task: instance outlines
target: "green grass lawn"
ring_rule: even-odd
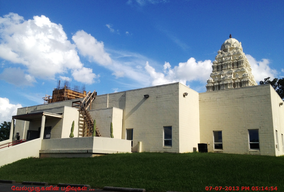
[[[0,168],[0,179],[22,181],[34,181],[47,182],[50,184],[67,183],[82,184],[88,184],[95,188],[101,188],[106,186],[144,188],[148,191],[206,191],[205,186],[240,186],[277,186],[279,191],[284,191],[284,157],[276,157],[260,156],[205,153],[174,154],[166,153],[134,153],[132,154],[116,154],[91,158],[46,158],[40,159],[34,158],[24,159],[9,165],[4,166]]]

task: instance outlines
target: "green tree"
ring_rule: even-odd
[[[284,78],[280,79],[276,78],[274,78],[271,82],[270,77],[268,77],[263,80],[265,81],[260,81],[259,84],[261,85],[266,84],[270,84],[272,86],[282,99],[283,101],[284,99]]]
[[[113,131],[113,125],[111,121],[110,128],[110,137],[113,138],[114,138]]]
[[[93,137],[97,136],[96,135],[96,120],[94,120],[93,125],[94,123],[93,128]]]
[[[71,138],[75,137],[74,136],[74,122],[73,120],[71,128],[71,132],[69,136]]]
[[[8,122],[4,121],[4,123],[1,123],[0,128],[0,141],[6,140],[9,139],[10,133],[11,122]]]

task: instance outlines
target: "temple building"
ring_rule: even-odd
[[[0,158],[0,166],[27,157],[88,157],[100,154],[134,152],[168,152],[173,153],[206,152],[261,155],[277,156],[284,155],[284,110],[283,101],[273,88],[269,85],[257,85],[252,74],[250,65],[243,51],[241,43],[233,38],[229,38],[223,43],[213,64],[210,78],[206,86],[207,92],[199,93],[178,82],[169,84],[107,94],[100,95],[95,91],[83,94],[82,98],[76,93],[69,90],[61,91],[55,90],[54,94],[57,100],[46,104],[19,108],[16,115],[12,117],[12,127],[9,140],[0,142],[0,156],[5,158]],[[24,142],[11,147],[3,147],[19,140]],[[68,92],[72,93],[75,98],[61,97]]]
[[[215,57],[215,61],[213,61],[212,72],[206,86],[207,91],[214,91],[221,90],[238,88],[257,85],[254,79],[250,65],[246,57],[242,47],[241,42],[231,37],[225,41],[222,45],[220,50],[218,52],[217,56]]]

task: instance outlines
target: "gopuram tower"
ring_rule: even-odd
[[[219,50],[214,62],[212,66],[212,72],[208,80],[206,85],[207,91],[216,91],[221,90],[238,88],[257,85],[257,84],[251,71],[250,65],[243,51],[241,43],[230,35],[230,38],[225,41],[222,45],[220,50]]]

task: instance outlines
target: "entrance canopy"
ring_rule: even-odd
[[[36,121],[40,121],[40,127],[38,131],[34,130],[35,129],[29,130],[28,129],[28,134],[27,139],[30,137],[38,138],[39,137],[42,139],[46,137],[47,133],[48,134],[50,135],[51,127],[50,127],[47,132],[45,129],[46,128],[45,126],[46,120],[57,119],[59,120],[62,119],[62,115],[60,114],[47,112],[41,111],[43,112],[39,112],[24,114],[12,116],[12,122],[11,127],[13,127],[14,119],[26,121],[31,121],[29,122]],[[26,128],[24,123],[24,133]],[[44,134],[45,131],[46,133]],[[32,134],[33,136],[30,135]]]
[[[62,115],[61,114],[46,112],[43,111],[43,112],[30,113],[26,114],[12,116],[13,119],[15,119],[27,121],[31,121],[36,119],[40,119],[43,117],[41,116],[46,116],[47,118],[50,117],[62,119]]]

